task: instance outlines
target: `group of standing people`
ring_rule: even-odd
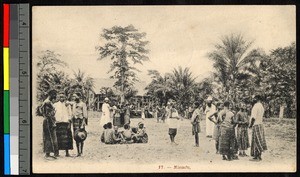
[[[110,105],[110,101],[109,98],[105,97],[104,102],[102,105],[102,113],[100,121],[100,126],[102,126],[108,123],[108,122],[112,122],[113,126],[116,126],[121,127],[126,124],[129,124],[130,122],[130,105],[128,104],[119,104],[111,103]]]
[[[245,103],[240,103],[237,111],[232,109],[231,101],[226,101],[223,103],[218,103],[216,107],[212,102],[212,98],[210,96],[207,100],[205,112],[199,102],[194,102],[194,110],[191,118],[192,128],[192,133],[195,137],[195,146],[199,148],[199,137],[198,133],[200,132],[200,120],[202,119],[202,115],[205,114],[206,128],[206,137],[215,139],[216,153],[220,153],[224,160],[231,160],[238,159],[237,154],[242,157],[247,156],[246,151],[250,146],[248,134],[248,129],[252,129],[251,154],[253,161],[258,161],[262,160],[261,155],[263,151],[267,150],[266,140],[265,139],[263,122],[262,121],[264,113],[264,108],[262,104],[260,95],[256,95],[254,98],[254,104],[251,111],[250,120],[247,111]]]
[[[55,158],[59,157],[59,150],[65,150],[67,157],[70,157],[69,150],[73,150],[73,137],[75,141],[77,149],[77,156],[81,156],[83,152],[84,141],[87,136],[87,132],[85,131],[85,127],[87,123],[87,108],[85,103],[81,99],[81,94],[77,93],[73,94],[70,101],[66,101],[66,95],[63,93],[59,93],[59,96],[57,100],[57,91],[53,90],[49,90],[47,98],[43,102],[41,106],[38,107],[39,114],[44,117],[43,126],[43,149],[46,159],[50,157]],[[49,155],[54,152],[53,156]],[[71,128],[73,126],[73,134]]]

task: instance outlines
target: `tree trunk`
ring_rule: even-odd
[[[121,76],[121,103],[123,103],[125,98],[123,97],[125,97],[124,94],[124,71],[122,71]]]

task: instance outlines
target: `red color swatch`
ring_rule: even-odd
[[[3,4],[3,47],[9,47],[9,36],[10,26],[9,28],[10,20],[10,8],[9,4]]]

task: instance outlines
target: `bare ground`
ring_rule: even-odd
[[[215,153],[215,149],[214,140],[204,137],[205,121],[201,121],[200,148],[193,147],[194,143],[194,138],[191,132],[191,123],[187,120],[182,120],[175,140],[179,145],[175,146],[171,145],[168,134],[168,125],[165,123],[158,123],[153,119],[147,119],[144,121],[149,138],[148,144],[128,144],[106,145],[100,142],[100,136],[103,128],[99,126],[101,116],[97,113],[89,113],[89,125],[85,128],[88,132],[88,137],[85,143],[84,151],[82,157],[76,157],[76,147],[74,143],[74,148],[70,153],[72,157],[65,157],[63,151],[60,152],[61,157],[55,160],[46,160],[42,151],[42,122],[43,118],[34,116],[33,121],[33,171],[39,173],[47,172],[48,173],[86,173],[91,172],[95,173],[104,172],[212,172],[237,171],[268,172],[283,171],[281,172],[295,171],[296,165],[296,125],[295,121],[283,122],[285,123],[269,122],[265,122],[265,131],[268,149],[263,155],[263,161],[259,162],[253,162],[249,161],[250,157],[240,157],[240,159],[235,161],[223,161],[220,155]],[[132,125],[136,125],[141,119],[132,119]],[[251,130],[249,134],[251,138]],[[247,153],[250,154],[250,149]]]

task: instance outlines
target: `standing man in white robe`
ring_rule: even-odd
[[[104,100],[104,102],[102,106],[102,115],[100,121],[100,125],[102,126],[107,123],[110,122],[110,116],[111,118],[110,113],[110,105],[107,103],[109,103],[109,99],[106,97]]]
[[[61,150],[65,150],[66,152],[66,157],[69,157],[70,155],[68,150],[73,149],[73,144],[71,128],[71,118],[69,114],[67,106],[66,107],[65,97],[64,93],[60,93],[58,102],[54,103],[54,107],[56,111],[55,114],[56,122],[58,123],[63,122],[68,124],[68,128],[67,128],[66,132],[59,132],[64,134],[60,135],[63,137],[58,136],[57,138],[58,140],[58,144],[61,145]]]
[[[212,98],[213,97],[209,96],[206,101],[206,106],[205,110],[206,118],[206,137],[211,138],[212,138],[214,127],[215,126],[214,122],[212,122],[209,118],[210,116],[216,112],[216,108],[214,104],[212,104]]]

